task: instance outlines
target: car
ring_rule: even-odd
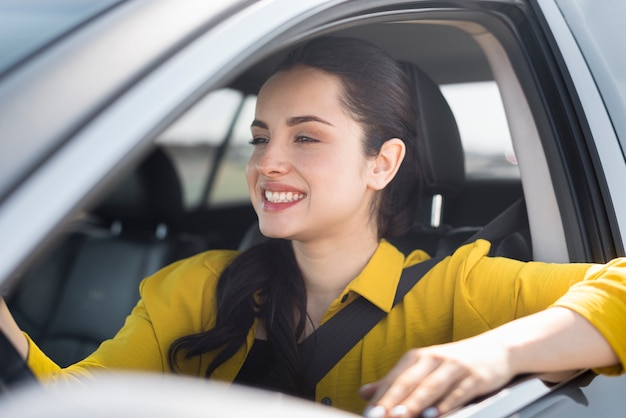
[[[523,259],[553,262],[603,262],[625,254],[626,217],[626,54],[621,53],[625,31],[626,3],[619,0],[309,0],[209,1],[179,0],[0,0],[0,254],[1,291],[21,327],[59,364],[69,364],[89,354],[102,340],[112,337],[138,299],[138,281],[172,261],[212,248],[242,249],[259,239],[243,173],[250,152],[249,133],[257,90],[287,50],[300,42],[324,35],[352,36],[375,43],[397,59],[427,74],[452,112],[445,128],[458,132],[463,148],[442,146],[439,131],[428,140],[442,152],[435,161],[443,161],[428,189],[414,229],[397,242],[398,248],[415,248],[417,241],[432,254],[449,250],[522,198],[526,224],[509,243],[504,254]],[[9,347],[2,346],[0,416],[134,415],[138,414],[203,416],[208,408],[222,416],[262,415],[283,416],[352,416],[331,408],[241,387],[225,394],[220,384],[183,378],[122,374],[51,392],[31,383],[18,383]],[[535,376],[521,376],[498,392],[476,400],[450,414],[456,417],[623,416],[626,378],[584,371],[562,383],[548,386]]]

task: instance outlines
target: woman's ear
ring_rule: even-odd
[[[372,158],[370,162],[369,181],[369,186],[376,190],[382,190],[393,179],[399,168],[404,158],[406,150],[404,142],[397,138],[393,138],[386,141],[382,146],[378,155]]]

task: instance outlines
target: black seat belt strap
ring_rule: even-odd
[[[316,385],[328,372],[336,364],[379,322],[386,316],[385,312],[362,297],[358,297],[321,326],[302,343],[299,349],[307,397],[314,398]],[[467,244],[481,238],[492,242],[516,231],[524,223],[527,216],[523,199],[520,199],[482,228],[463,244]],[[429,270],[446,257],[440,256],[419,263],[404,269],[398,284],[393,304],[394,308]]]
[[[465,242],[463,245],[480,239],[484,239],[491,242],[501,239],[525,227],[527,220],[527,212],[524,198],[520,198],[512,204],[506,209],[484,226]]]
[[[363,297],[359,297],[342,309],[307,338],[300,346],[300,355],[304,364],[303,372],[307,383],[307,393],[314,392],[315,386],[320,379],[381,320],[386,316],[386,312],[380,309]],[[416,283],[436,264],[444,257],[433,258],[407,268],[403,272],[399,282],[394,302],[394,307]]]

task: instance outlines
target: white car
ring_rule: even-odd
[[[524,199],[526,225],[508,244],[505,255],[544,261],[603,261],[626,254],[626,50],[626,3],[621,0],[298,0],[224,1],[212,0],[0,0],[0,281],[3,293],[21,327],[59,364],[69,364],[84,357],[118,329],[138,298],[138,281],[169,262],[208,248],[243,248],[255,241],[255,216],[247,196],[243,170],[250,148],[247,143],[257,89],[286,50],[299,42],[322,35],[346,35],[369,40],[428,75],[453,113],[442,120],[432,119],[430,139],[439,162],[414,229],[396,243],[401,248],[414,247],[417,242],[433,255],[452,249],[467,231],[477,230],[515,202]],[[51,393],[34,384],[20,384],[24,366],[12,357],[11,347],[0,344],[0,416],[171,416],[349,416],[329,407],[244,388],[225,392],[219,384],[187,379],[132,375],[96,379],[92,384]],[[475,401],[450,416],[528,417],[624,416],[626,377],[607,377],[587,372],[552,388],[527,375],[499,392]]]

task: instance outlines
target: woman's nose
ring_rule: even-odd
[[[277,141],[270,141],[269,143],[263,146],[259,153],[255,163],[256,168],[258,172],[266,176],[279,175],[288,171],[289,165],[288,153],[284,148],[284,146]]]

